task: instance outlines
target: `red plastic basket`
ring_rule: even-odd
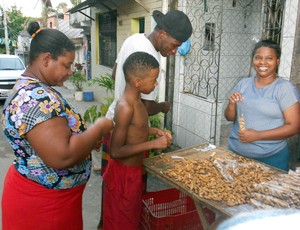
[[[161,190],[154,192],[147,192],[144,196],[142,202],[143,208],[142,206],[141,230],[146,230],[203,230],[202,225],[197,211],[194,204],[193,200],[188,196],[176,189],[172,188],[172,189]],[[212,223],[215,219],[215,213],[205,207],[205,214],[207,217],[209,223]]]

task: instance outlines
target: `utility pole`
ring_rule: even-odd
[[[7,17],[4,4],[4,0],[3,2],[3,22],[4,28],[5,38],[6,54],[10,54],[9,47],[8,31],[7,28]]]

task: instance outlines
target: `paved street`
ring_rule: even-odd
[[[96,230],[100,215],[101,195],[101,191],[102,177],[98,174],[92,173],[91,177],[88,183],[84,192],[83,201],[83,208],[84,230]],[[14,157],[11,148],[5,138],[1,128],[0,135],[0,187],[1,185],[0,195],[2,198],[2,191],[4,178],[7,170],[12,163]],[[80,101],[75,101],[74,98],[73,91],[65,87],[56,88],[64,95],[66,100],[74,106],[82,115],[85,110],[94,104],[98,104],[97,101],[90,102]],[[167,185],[153,177],[154,176],[149,175],[148,180],[148,191],[155,191],[159,189],[163,189],[168,187]],[[93,153],[93,157],[94,159],[93,164],[98,166],[100,157],[99,153],[97,154]],[[4,101],[0,101],[0,109],[2,115],[2,112]],[[1,212],[0,208],[0,221],[2,226]]]
[[[2,126],[1,125],[0,138],[0,186],[1,190],[0,191],[0,195],[2,198],[2,193],[3,183],[6,173],[13,160],[13,154],[11,148],[6,140],[2,130]],[[1,113],[2,115],[2,110],[4,102],[5,101],[0,101],[0,105]],[[0,209],[0,213],[1,227],[2,225],[2,209]]]

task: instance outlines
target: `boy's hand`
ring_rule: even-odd
[[[166,135],[162,135],[164,136],[159,137],[154,140],[153,139],[154,149],[166,149],[169,145],[169,141]]]
[[[157,137],[163,136],[163,130],[159,130],[161,129],[151,127],[150,129],[149,127],[149,135],[155,135],[153,136]]]
[[[172,143],[172,135],[170,131],[168,130],[164,130],[164,134],[167,138],[168,140],[168,145],[171,145]]]

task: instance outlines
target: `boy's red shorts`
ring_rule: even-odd
[[[104,195],[103,206],[104,208],[103,212],[104,216],[103,220],[104,226],[103,230],[117,230],[121,229],[128,230],[135,230],[139,229],[139,226],[141,214],[142,195],[143,191],[142,172],[142,165],[131,167],[133,166],[127,166],[115,160],[111,159],[108,164],[107,168],[103,176],[104,183]]]

